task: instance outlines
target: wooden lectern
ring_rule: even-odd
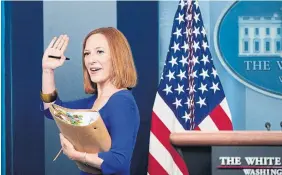
[[[206,132],[202,131],[186,131],[188,132],[176,133],[172,133],[170,136],[170,140],[172,144],[179,152],[182,156],[188,168],[190,175],[210,175],[215,174],[216,169],[215,164],[216,156],[225,156],[233,151],[233,156],[256,156],[256,154],[263,156],[269,156],[268,153],[272,152],[273,155],[282,156],[282,132],[276,131],[210,131]],[[231,170],[228,174],[229,175],[233,174]],[[249,151],[242,151],[243,148]],[[254,148],[261,148],[259,150]],[[238,166],[234,168],[240,167]],[[247,166],[240,166],[243,167]]]

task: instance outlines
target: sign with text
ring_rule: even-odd
[[[215,30],[215,38],[214,38],[216,53],[224,67],[238,80],[246,86],[259,92],[270,96],[282,99],[282,17],[282,1],[236,1],[230,8],[223,12],[217,23]]]
[[[227,175],[225,174],[232,175],[282,175],[282,146],[223,146],[216,146],[212,148],[212,169],[213,175]]]

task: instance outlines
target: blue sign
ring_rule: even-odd
[[[215,48],[222,64],[235,78],[247,86],[259,92],[273,97],[282,98],[282,27],[282,1],[237,1],[221,16],[215,30]]]

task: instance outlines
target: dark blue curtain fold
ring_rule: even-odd
[[[6,37],[5,34],[7,34],[6,30],[7,26],[5,25],[6,19],[5,20],[6,14],[5,2],[3,1],[1,1],[1,44],[1,117],[2,115],[1,120],[1,174],[6,174],[6,130],[5,125],[6,127],[5,121],[6,123],[5,114],[5,71],[5,41]]]
[[[138,75],[138,85],[133,91],[136,100],[140,111],[141,120],[140,127],[132,160],[131,169],[131,175],[147,175],[147,169],[149,149],[149,143],[150,125],[153,105],[155,96],[157,91],[158,81],[158,64],[159,60],[158,47],[158,39],[159,35],[158,28],[158,1],[117,1],[117,28],[122,31],[128,40],[132,50]]]
[[[2,88],[2,94],[5,94],[2,105],[3,110],[1,111],[3,115],[5,127],[5,144],[6,148],[1,150],[6,152],[5,158],[6,158],[5,170],[7,175],[22,175],[45,174],[44,161],[44,119],[39,109],[39,104],[40,100],[39,95],[41,83],[41,61],[43,50],[43,2],[38,1],[34,2],[6,1],[3,2],[5,10],[4,15],[4,33],[5,37],[4,42],[4,56],[2,53],[2,62],[4,67],[2,70],[2,83],[4,78],[5,85],[4,92]],[[2,17],[2,25],[3,23],[3,15]],[[2,155],[2,161],[4,159]]]

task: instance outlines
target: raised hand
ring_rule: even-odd
[[[42,68],[45,69],[51,69],[53,70],[63,65],[66,58],[64,55],[64,53],[67,47],[69,41],[69,37],[66,35],[60,35],[59,38],[55,37],[54,37],[45,51],[42,60]],[[49,55],[61,57],[61,59],[50,58]]]

